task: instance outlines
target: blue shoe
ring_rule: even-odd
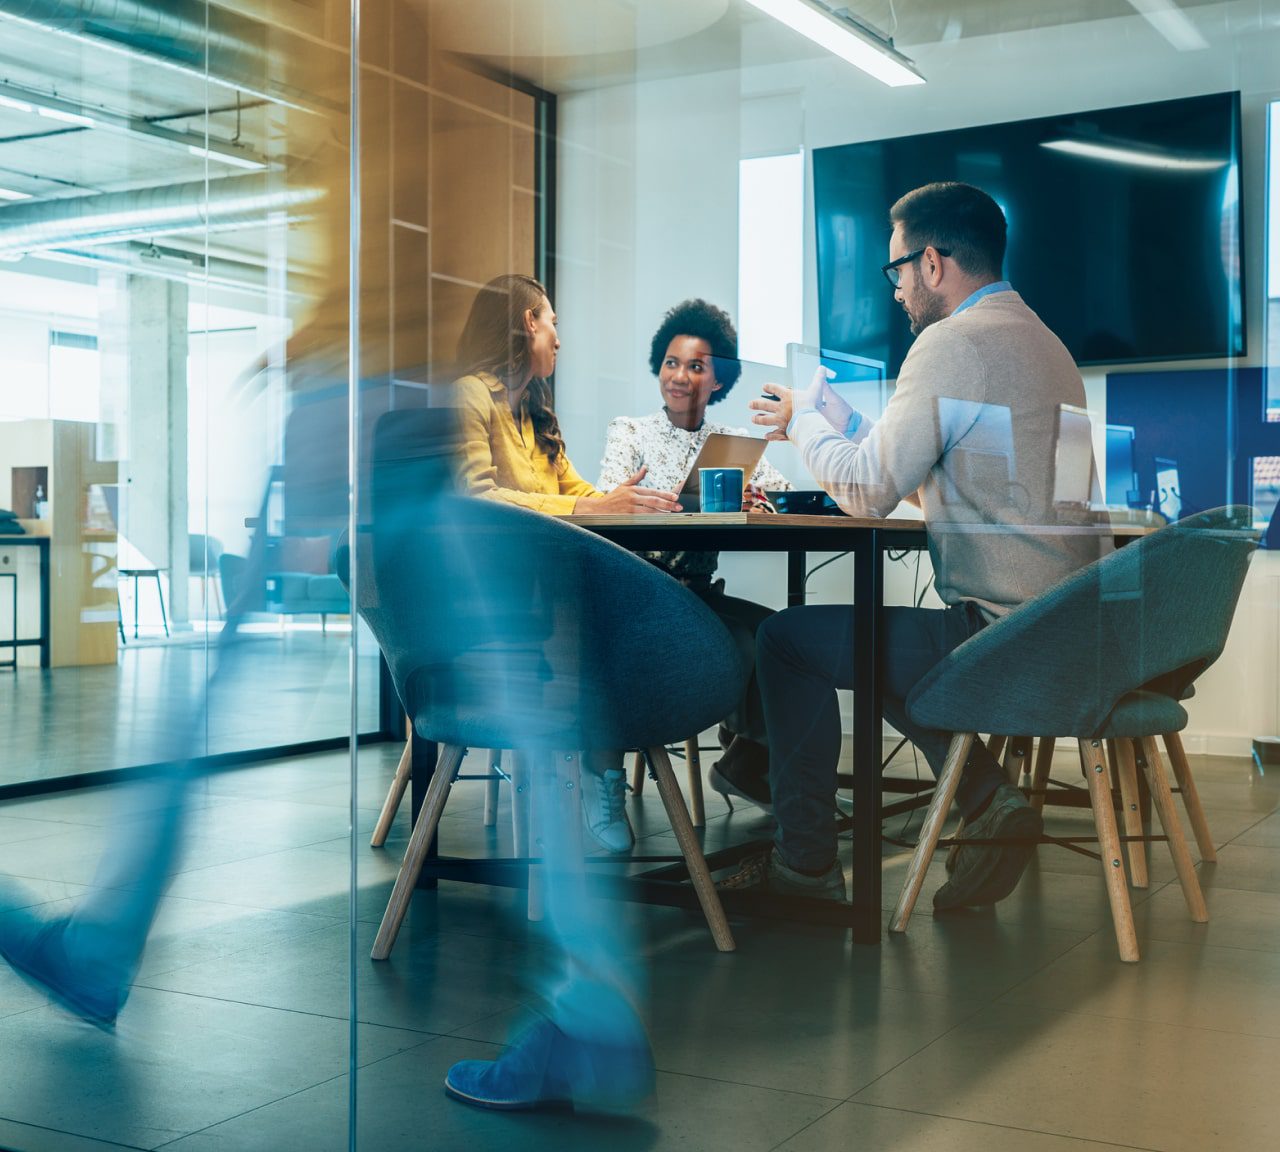
[[[563,1032],[545,1017],[529,1027],[494,1061],[464,1060],[453,1065],[446,1075],[444,1087],[448,1096],[476,1107],[495,1110],[527,1110],[540,1108],[573,1107],[593,1111],[626,1111],[653,1094],[655,1081],[652,1054],[645,1039],[626,1046],[576,1039]]]
[[[40,921],[26,909],[0,916],[0,954],[17,971],[40,990],[48,994],[78,1017],[105,1030],[111,1029],[128,995],[129,986],[101,980],[99,968],[91,960],[70,957],[65,946],[65,932],[70,917],[47,921]]]

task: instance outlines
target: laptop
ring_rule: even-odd
[[[700,468],[733,467],[743,469],[744,487],[749,482],[763,455],[767,442],[764,438],[720,433],[710,433],[693,464],[678,497],[682,508],[689,512],[700,511]]]

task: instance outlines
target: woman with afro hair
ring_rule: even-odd
[[[706,418],[707,408],[725,398],[740,376],[737,333],[729,314],[703,299],[689,299],[668,310],[651,342],[649,368],[657,379],[663,407],[648,416],[616,418],[609,424],[598,487],[607,490],[645,469],[641,485],[678,493],[709,434],[751,435],[751,431],[725,425]],[[753,672],[739,706],[721,724],[720,739],[727,750],[725,756],[708,770],[709,785],[724,796],[736,796],[771,811],[768,777],[768,747],[758,686]],[[714,579],[719,556],[715,552],[652,551],[639,554],[691,588],[720,617],[754,670],[755,630],[773,612],[763,606],[724,594],[724,581]],[[748,482],[757,489],[786,490],[793,486],[763,458]]]

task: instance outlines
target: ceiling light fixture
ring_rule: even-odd
[[[911,60],[897,51],[891,38],[883,35],[854,16],[845,7],[835,8],[819,0],[747,0],[755,7],[885,84],[893,87],[924,84],[925,80]]]
[[[1209,44],[1200,31],[1174,0],[1129,0],[1130,5],[1178,51],[1191,51],[1207,49]]]
[[[18,201],[32,198],[31,194],[21,192],[0,186],[0,200],[11,201]]]
[[[34,110],[43,117],[74,125],[86,127],[93,127],[95,122],[92,118],[84,115],[63,110],[58,108],[41,106]]]
[[[234,152],[209,148],[192,144],[188,146],[188,151],[195,156],[224,163],[236,167],[252,170],[262,170],[267,168],[267,164],[247,155],[240,155]]]

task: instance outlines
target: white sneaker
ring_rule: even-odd
[[[635,838],[625,810],[626,780],[624,770],[610,769],[600,774],[584,771],[581,775],[583,815],[588,830],[597,843],[608,852],[615,854],[626,854],[634,846]]]

